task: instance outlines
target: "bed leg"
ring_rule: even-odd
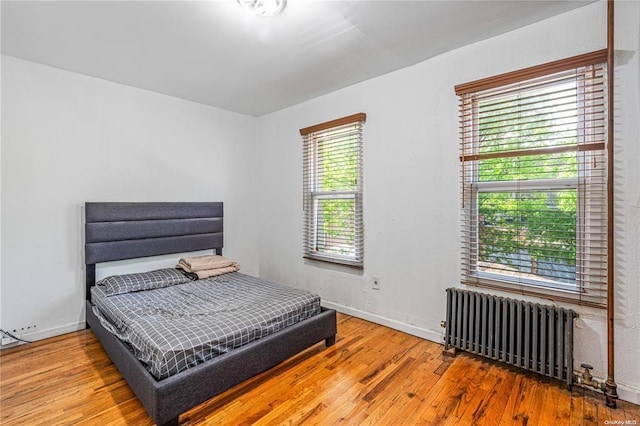
[[[327,347],[334,345],[336,340],[336,335],[334,335],[330,337],[325,339],[325,343]]]
[[[176,418],[170,419],[170,420],[158,425],[159,426],[178,426],[179,424],[179,417],[174,417]]]

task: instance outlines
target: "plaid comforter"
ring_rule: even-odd
[[[287,287],[236,272],[216,277],[162,288],[108,296],[98,287],[91,287],[94,310],[105,327],[130,346],[134,354],[157,379],[165,378],[255,340],[266,336],[320,313],[320,297],[306,291]]]

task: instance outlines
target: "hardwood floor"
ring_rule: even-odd
[[[640,407],[621,401],[615,411],[605,407],[603,396],[575,387],[570,391],[559,383],[462,353],[453,359],[443,355],[440,345],[346,315],[338,315],[338,341],[330,349],[319,344],[256,377],[181,415],[181,424],[193,425],[304,424],[406,425],[421,424],[501,425],[602,425],[615,420],[628,425],[640,424]],[[149,425],[153,423],[109,359],[90,330],[85,330],[0,352],[0,424],[6,425]]]

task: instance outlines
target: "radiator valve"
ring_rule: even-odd
[[[584,368],[584,372],[582,373],[580,383],[584,386],[592,387],[597,390],[604,390],[604,384],[599,382],[593,378],[590,372],[593,368],[591,364],[582,363],[580,367]]]

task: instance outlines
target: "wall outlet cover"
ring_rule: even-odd
[[[372,277],[372,289],[375,290],[380,290],[381,286],[381,281],[379,277]]]

